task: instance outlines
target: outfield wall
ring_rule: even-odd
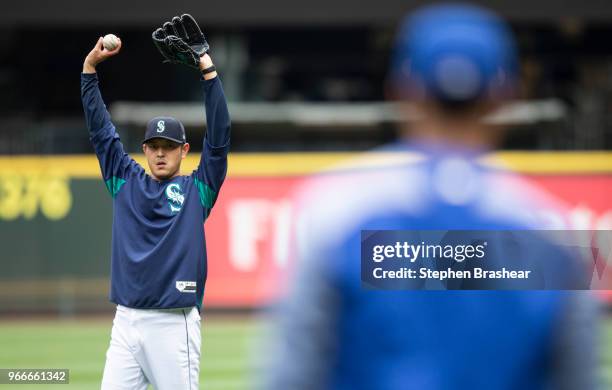
[[[94,156],[2,156],[0,160],[0,243],[2,247],[0,279],[0,313],[20,311],[45,311],[71,314],[83,311],[107,310],[113,307],[107,302],[112,212],[112,202],[100,177],[98,165]],[[228,176],[217,203],[205,227],[209,254],[209,275],[205,296],[205,305],[212,307],[251,307],[263,305],[278,296],[289,262],[287,235],[294,211],[290,201],[291,194],[305,176],[342,163],[357,155],[349,153],[314,153],[258,154],[231,154]],[[523,174],[530,180],[567,202],[570,208],[570,229],[612,229],[612,153],[541,153],[507,152],[488,157],[487,163],[505,165]],[[195,155],[186,160],[184,173],[195,167],[199,156]]]

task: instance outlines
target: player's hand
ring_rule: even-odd
[[[83,73],[94,73],[97,71],[95,69],[98,64],[111,57],[119,53],[122,46],[122,42],[120,38],[117,47],[112,50],[108,50],[104,48],[103,43],[103,37],[100,37],[93,48],[86,57],[84,61],[83,68]]]
[[[198,65],[200,70],[202,71],[213,66],[214,65],[211,58],[206,52],[205,54],[200,57],[199,65]],[[213,71],[204,75],[204,79],[208,80],[213,78],[217,76],[217,72]]]

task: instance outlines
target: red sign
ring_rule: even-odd
[[[282,292],[281,282],[289,264],[289,234],[294,212],[291,208],[291,196],[296,186],[303,178],[299,177],[231,177],[225,183],[217,203],[206,225],[209,267],[205,296],[205,306],[242,307],[260,306],[269,303]],[[569,225],[564,229],[612,229],[612,175],[585,175],[532,175],[527,177],[539,186],[569,204]]]

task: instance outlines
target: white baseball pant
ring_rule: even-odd
[[[136,309],[118,305],[113,323],[110,346],[107,352],[101,390],[146,390],[149,383],[157,390],[198,390],[201,341],[201,319],[197,308],[173,309]]]

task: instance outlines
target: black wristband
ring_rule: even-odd
[[[209,67],[202,70],[201,72],[203,75],[214,72],[216,71],[216,67],[213,65]]]

